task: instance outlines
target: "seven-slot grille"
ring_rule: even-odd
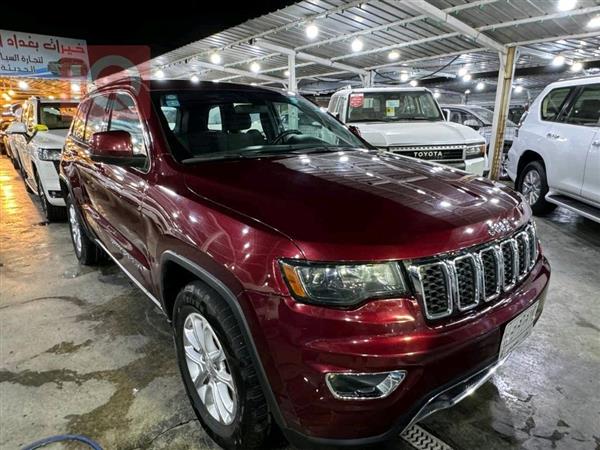
[[[530,272],[537,259],[538,251],[535,227],[531,223],[522,230],[509,238],[462,252],[457,256],[441,257],[432,262],[413,263],[409,268],[418,293],[422,300],[427,319],[436,319],[449,316],[455,311],[466,311],[476,307],[482,302],[490,302],[497,298],[501,292],[510,290]]]

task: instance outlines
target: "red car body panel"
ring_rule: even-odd
[[[155,112],[141,101],[139,106],[150,141],[151,164],[147,171],[94,163],[86,152],[86,145],[69,135],[61,164],[62,179],[82,213],[88,228],[142,287],[162,305],[169,316],[164,275],[172,253],[211,274],[235,297],[246,321],[276,404],[282,427],[310,437],[338,440],[362,439],[387,433],[400,421],[404,425],[433,392],[497,360],[503,326],[538,299],[542,304],[551,271],[542,255],[531,272],[514,290],[504,294],[494,303],[449,320],[427,321],[416,297],[368,301],[350,310],[321,307],[297,302],[290,295],[277,264],[280,258],[296,258],[314,261],[370,261],[415,259],[454,251],[491,241],[488,223],[506,218],[516,230],[530,221],[531,211],[512,190],[447,167],[364,151],[308,155],[310,166],[297,155],[183,165],[172,158]],[[406,368],[408,377],[392,395],[382,400],[346,401],[335,399],[326,387],[324,374],[331,371],[362,372],[392,370]],[[161,82],[161,88],[182,87],[182,83]],[[129,90],[116,84],[99,91]],[[211,86],[202,89],[237,89]]]

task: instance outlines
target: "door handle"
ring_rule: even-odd
[[[547,135],[546,136],[551,139],[559,139],[560,137],[560,135],[553,133],[547,133]]]
[[[600,147],[600,140],[597,140],[593,142],[592,145],[596,147]]]

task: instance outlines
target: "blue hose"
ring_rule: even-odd
[[[45,446],[54,443],[68,441],[77,441],[88,445],[94,450],[103,450],[101,446],[97,443],[90,439],[84,436],[80,435],[58,435],[39,440],[22,448],[21,450],[34,450]]]

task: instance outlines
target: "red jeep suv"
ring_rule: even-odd
[[[295,93],[250,86],[163,80],[140,85],[113,82],[89,94],[81,103],[64,148],[60,171],[75,252],[81,264],[94,264],[105,252],[165,314],[172,324],[182,379],[196,414],[210,436],[225,449],[261,448],[272,429],[279,428],[295,446],[340,445],[363,446],[393,437],[412,424],[435,411],[453,405],[482,384],[529,333],[541,312],[550,275],[548,261],[542,256],[528,204],[511,189],[453,168],[407,158],[372,148],[332,116]]]

